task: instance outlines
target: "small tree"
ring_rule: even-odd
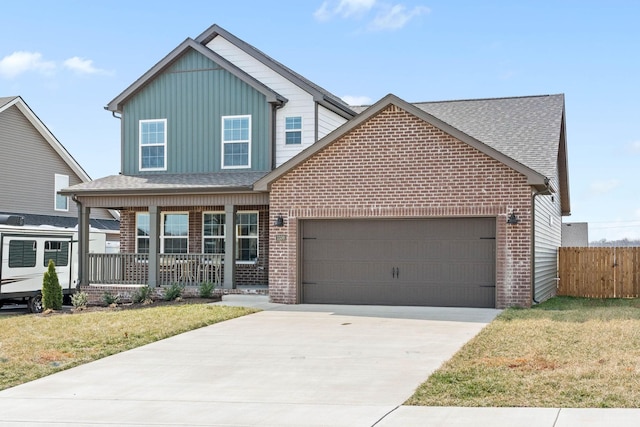
[[[43,308],[46,309],[60,310],[62,308],[63,298],[63,293],[62,288],[59,283],[59,279],[55,270],[55,264],[53,260],[49,260],[48,267],[48,271],[44,273],[42,290]]]

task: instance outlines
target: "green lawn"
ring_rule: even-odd
[[[579,408],[596,407],[640,408],[640,299],[597,300],[578,298],[556,297],[531,309],[507,309],[420,386],[406,404],[428,406],[573,407]]]
[[[33,380],[59,371],[191,330],[255,312],[260,310],[237,307],[214,306],[203,304],[183,304],[117,311],[101,311],[73,314],[35,315],[9,316],[0,318],[0,390]]]

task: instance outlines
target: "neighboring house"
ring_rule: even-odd
[[[562,247],[589,247],[588,228],[588,223],[584,222],[577,223],[562,223]]]
[[[61,194],[74,195],[82,205],[81,225],[95,207],[121,209],[122,253],[135,254],[124,260],[120,276],[81,278],[83,285],[145,283],[157,286],[177,280],[191,285],[212,277],[200,272],[223,255],[222,283],[227,292],[239,285],[268,285],[270,298],[275,302],[471,306],[487,307],[526,306],[555,294],[557,249],[561,242],[561,216],[570,214],[563,95],[539,96],[411,104],[390,94],[370,107],[350,107],[334,96],[215,25],[194,40],[188,39],[106,106],[122,118],[122,174],[67,188]]]
[[[78,222],[78,209],[68,196],[57,194],[57,191],[70,186],[91,181],[89,176],[41,121],[20,96],[0,97],[0,169],[2,177],[0,191],[0,214],[18,215],[24,217],[24,224],[30,226],[44,226],[64,228],[75,228]],[[115,243],[119,240],[119,223],[117,213],[102,209],[96,209],[91,215],[91,228],[99,230],[105,230]]]

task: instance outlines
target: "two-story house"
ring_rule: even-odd
[[[24,218],[24,225],[64,228],[74,228],[77,224],[77,208],[69,197],[58,194],[58,190],[80,183],[89,182],[90,178],[81,166],[19,95],[9,97],[0,97],[0,214],[18,216]],[[93,229],[107,233],[107,242],[114,238],[117,244],[119,226],[117,212],[97,208],[91,213],[90,224]]]
[[[177,282],[189,285],[219,279],[226,292],[241,285],[266,285],[274,302],[473,306],[486,307],[525,306],[554,294],[561,216],[569,213],[564,96],[556,95],[411,104],[390,94],[369,107],[353,107],[216,25],[194,39],[187,39],[106,106],[121,122],[122,173],[61,190],[80,202],[81,244],[87,245],[87,221],[92,209],[106,207],[121,210],[121,254],[116,261],[81,252],[85,268],[80,279],[88,292],[103,292],[103,284],[125,293],[128,285],[150,284],[155,287]]]
[[[345,102],[214,24],[194,40],[189,37],[105,107],[121,120],[122,174],[99,179],[87,184],[73,187],[67,193],[77,195],[85,210],[106,206],[119,208],[121,215],[121,252],[143,254],[225,254],[221,274],[223,285],[228,289],[237,284],[268,284],[268,258],[269,198],[267,193],[253,191],[252,183],[356,115]],[[150,257],[148,280],[152,285],[198,276],[198,267],[179,275],[161,276],[163,260]],[[164,260],[174,265],[175,257],[166,256]]]

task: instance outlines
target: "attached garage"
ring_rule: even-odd
[[[301,278],[301,301],[306,303],[450,306],[479,307],[496,307],[495,288],[495,242],[496,218],[439,218],[435,219],[358,219],[306,220],[301,222],[302,273]]]

